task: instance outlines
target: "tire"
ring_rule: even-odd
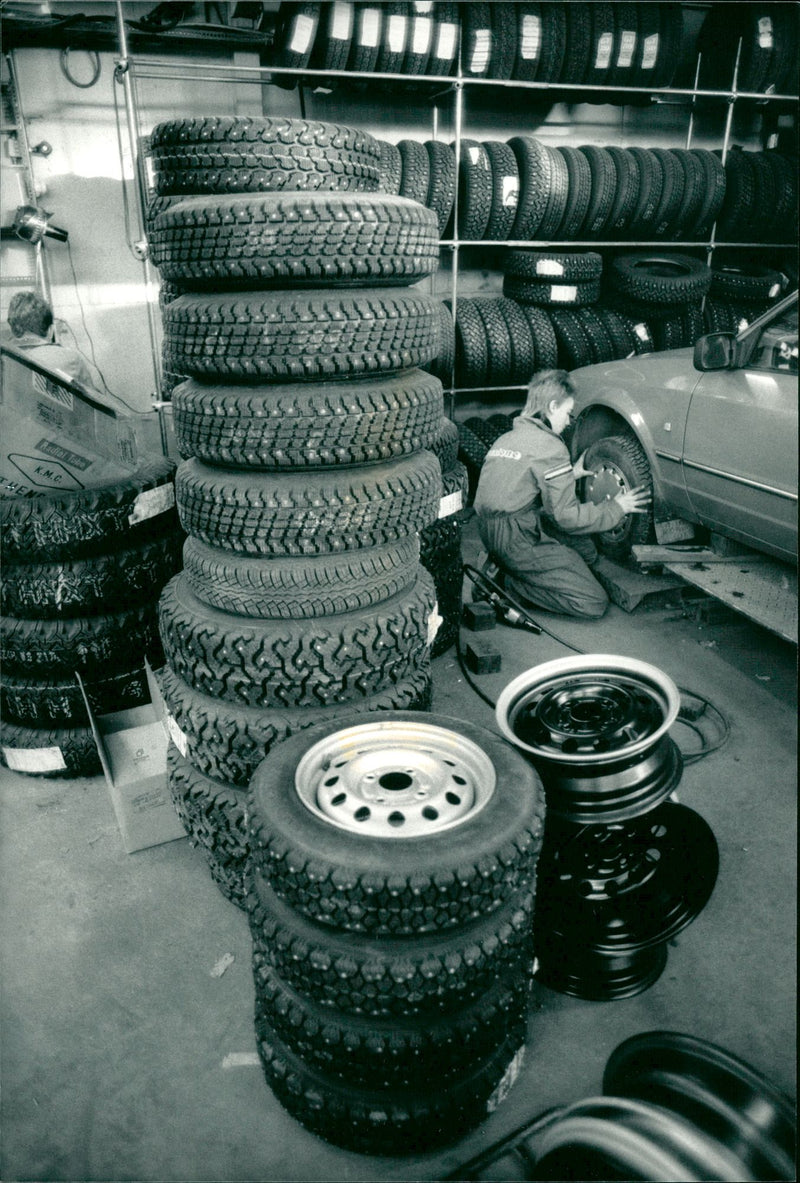
[[[411,369],[366,383],[285,384],[276,386],[230,387],[202,384],[190,379],[173,393],[173,420],[178,447],[183,455],[193,456],[208,463],[262,469],[324,468],[387,461],[428,447],[436,436],[443,411],[441,381],[422,370]]]
[[[155,599],[130,608],[111,613],[56,620],[21,619],[8,616],[0,619],[0,664],[4,675],[45,680],[64,674],[95,674],[100,670],[108,672],[123,668],[130,655],[135,653],[148,658],[155,669],[163,663],[163,657],[158,636],[156,603]]]
[[[616,238],[626,236],[637,203],[639,190],[639,166],[637,160],[625,149],[609,146],[606,150],[612,160],[616,174],[615,195],[606,222],[606,229],[609,235]]]
[[[380,139],[379,191],[391,195],[399,195],[402,183],[403,167],[403,160],[399,149],[396,145]]]
[[[585,82],[588,71],[589,56],[591,51],[591,18],[589,4],[565,4],[567,26],[566,49],[558,81],[571,84]]]
[[[635,60],[639,39],[638,4],[619,2],[614,5],[616,25],[614,47],[611,65],[605,84],[610,87],[623,86],[632,86],[636,84],[635,69]]]
[[[516,4],[496,1],[490,5],[491,13],[491,58],[489,68],[489,77],[500,80],[510,79],[513,75],[517,51],[517,23]]]
[[[592,356],[592,362],[597,363],[612,360],[616,355],[615,345],[603,319],[598,315],[598,311],[589,307],[583,308],[576,314],[580,320],[584,332],[589,342]]]
[[[5,564],[2,588],[2,611],[4,615],[33,620],[68,618],[122,610],[150,601],[179,568],[183,534],[176,530],[150,541],[90,558],[48,563]]]
[[[544,215],[537,231],[537,236],[544,240],[556,238],[556,233],[563,220],[568,202],[569,174],[565,159],[556,149],[547,148],[551,163],[551,178],[547,204]]]
[[[756,301],[769,301],[778,298],[782,291],[782,276],[779,272],[767,267],[753,265],[717,264],[712,269],[710,295],[714,298],[725,301],[749,300]]]
[[[536,80],[540,62],[544,51],[542,25],[542,5],[538,3],[520,3],[515,6],[517,22],[517,53],[512,76],[517,81],[532,81]]]
[[[430,11],[422,11],[416,4],[410,3],[408,42],[401,72],[410,76],[417,76],[426,73],[433,42],[434,26],[432,6]]]
[[[659,3],[659,34],[658,53],[654,69],[653,86],[660,88],[667,88],[671,86],[678,65],[683,59],[683,13],[680,5],[669,3]]]
[[[511,232],[511,239],[517,241],[530,241],[534,239],[547,207],[552,173],[552,158],[543,145],[532,136],[516,136],[507,141],[516,156],[520,181],[520,192],[517,213]]]
[[[519,172],[515,154],[508,144],[497,141],[486,141],[483,146],[490,159],[492,178],[492,192],[490,217],[485,230],[485,239],[495,241],[506,241],[515,219],[519,197]]]
[[[459,166],[458,236],[465,240],[482,240],[486,231],[492,208],[493,178],[491,160],[483,144],[475,140],[465,139],[461,141],[461,152]]]
[[[660,165],[662,173],[662,187],[660,200],[655,212],[653,230],[656,238],[672,237],[682,203],[684,191],[684,172],[674,153],[668,149],[655,148],[650,150]]]
[[[109,550],[120,543],[131,544],[174,530],[177,524],[174,490],[175,462],[165,458],[148,462],[130,477],[116,477],[97,486],[70,490],[55,489],[29,496],[0,497],[0,537],[5,564],[81,558]]]
[[[560,79],[567,50],[568,27],[567,22],[567,5],[559,3],[542,3],[541,8],[542,25],[541,30],[542,43],[536,81],[554,82]]]
[[[653,333],[656,350],[662,350],[691,347],[704,331],[704,322],[701,302],[697,301],[682,306],[670,317],[653,321]]]
[[[479,387],[486,382],[488,370],[488,347],[483,322],[473,299],[463,297],[457,301],[456,310],[455,335],[455,379],[459,387]]]
[[[639,188],[636,204],[630,219],[629,232],[630,237],[645,240],[655,236],[655,220],[663,189],[663,172],[658,157],[649,149],[634,147],[626,150],[637,163],[639,174]]]
[[[612,344],[612,356],[614,360],[630,357],[636,353],[636,335],[630,321],[611,308],[599,305],[594,311],[603,324]]]
[[[522,385],[527,383],[534,372],[535,362],[535,351],[533,337],[529,323],[518,303],[512,299],[499,298],[496,303],[506,322],[511,346],[511,364],[508,381],[514,385]]]
[[[0,763],[9,769],[29,775],[57,778],[70,778],[101,775],[102,767],[92,731],[89,727],[61,728],[36,728],[4,722],[0,728]]]
[[[547,312],[540,308],[529,305],[519,305],[528,322],[534,347],[536,369],[549,369],[556,368],[558,348],[552,321]]]
[[[362,0],[355,5],[353,34],[347,68],[351,72],[368,73],[375,70],[380,51],[380,45],[383,28],[381,6],[371,0]]]
[[[8,722],[34,728],[58,728],[90,725],[84,700],[74,674],[51,679],[19,678],[4,670],[0,688],[0,701],[3,719]],[[93,714],[100,715],[135,707],[149,701],[146,680],[142,661],[137,668],[84,678],[84,686]],[[135,655],[129,653],[129,660],[135,661]]]
[[[315,69],[326,70],[345,70],[349,56],[354,27],[354,6],[351,0],[335,0],[323,5],[320,21],[312,52],[310,66]]]
[[[270,709],[335,705],[376,694],[390,682],[405,678],[422,663],[432,641],[431,626],[436,602],[433,581],[425,570],[418,566],[416,581],[387,601],[336,616],[275,620],[240,617],[205,606],[191,591],[183,574],[176,577],[165,587],[159,602],[159,628],[166,659],[176,674],[201,693],[236,703]]]
[[[280,68],[302,69],[308,66],[318,30],[322,5],[318,3],[288,3],[284,0],[279,7],[276,24],[273,52],[274,64]],[[274,75],[274,81],[284,89],[293,89],[297,84],[298,78],[290,75]]]
[[[335,285],[383,286],[418,282],[438,267],[438,235],[435,217],[423,208],[428,185],[420,203],[408,200],[405,188],[400,196],[348,193],[278,193],[184,198],[156,219],[149,237],[153,261],[167,280],[175,280],[196,290],[289,287],[323,287]]]
[[[417,203],[424,206],[427,199],[430,180],[430,165],[429,156],[424,144],[414,140],[405,139],[398,142],[398,149],[400,153],[402,162],[402,178],[400,190],[400,195]]]
[[[755,201],[756,187],[754,158],[755,154],[741,149],[734,149],[729,154],[724,166],[726,178],[725,196],[717,220],[717,233],[722,240],[739,241],[746,237],[746,230]]]
[[[556,231],[556,238],[563,240],[572,240],[576,238],[586,217],[591,199],[591,188],[592,184],[591,171],[587,158],[575,148],[560,146],[555,150],[562,156],[568,173],[567,200],[562,220]]]
[[[671,149],[683,172],[683,194],[680,206],[676,214],[671,237],[675,239],[691,239],[699,220],[705,199],[705,188],[707,181],[705,170],[700,160],[693,152],[680,149]]]
[[[461,610],[461,593],[463,580],[462,529],[460,518],[452,516],[426,529],[432,536],[431,541],[423,536],[422,545],[424,560],[423,565],[433,577],[436,589],[438,610],[441,621],[431,648],[431,657],[436,658],[448,650],[455,642],[460,624]],[[459,485],[463,474],[464,491],[458,490],[466,506],[468,483],[467,473],[463,465],[459,465]],[[450,532],[449,540],[445,541],[445,530]]]
[[[443,473],[451,469],[457,463],[458,445],[458,430],[455,423],[448,416],[443,416],[440,422],[439,432],[429,448],[436,455]]]
[[[347,715],[396,710],[429,711],[431,704],[431,685],[430,662],[427,658],[408,677],[389,685],[373,696],[341,706],[292,708],[281,710],[271,710],[234,704],[199,693],[188,685],[167,665],[159,673],[160,684],[167,708],[170,733],[179,751],[200,771],[214,780],[241,788],[247,788],[256,769],[273,748],[289,736],[315,724]]]
[[[495,911],[453,929],[403,937],[365,939],[364,933],[343,931],[313,922],[281,900],[261,874],[255,871],[247,904],[254,950],[264,956],[283,982],[328,1010],[379,1018],[411,1018],[452,1012],[456,1007],[471,1004],[499,975],[512,974],[531,963],[533,894],[528,888],[510,897]]]
[[[617,41],[615,11],[616,5],[609,3],[593,3],[589,6],[591,18],[591,39],[586,71],[583,81],[593,86],[606,84],[613,67],[615,51]],[[593,100],[603,102],[603,96],[596,96]]]
[[[601,236],[613,207],[616,189],[616,171],[613,160],[605,149],[589,145],[580,147],[579,151],[585,156],[589,163],[591,174],[591,198],[585,219],[580,231],[581,236],[585,238],[595,238]]]
[[[166,355],[173,370],[206,379],[219,378],[234,381],[314,381],[358,375],[367,376],[429,363],[436,350],[436,309],[434,299],[401,289],[377,288],[350,292],[312,289],[305,292],[227,294],[182,296],[164,310]]]
[[[724,202],[727,183],[726,171],[718,157],[713,152],[703,149],[690,149],[691,153],[699,162],[705,173],[704,197],[694,225],[689,232],[697,239],[709,233],[718,216]]]
[[[652,497],[652,475],[645,453],[633,434],[627,430],[614,436],[604,437],[591,444],[586,453],[585,466],[599,473],[607,472],[609,488],[617,487],[619,491],[626,491],[642,485],[649,490]],[[595,535],[599,549],[611,558],[622,560],[628,557],[633,545],[648,543],[653,535],[653,511],[652,504],[647,513],[627,515],[616,529]],[[588,482],[594,478],[584,478],[582,491],[585,497]]]
[[[383,12],[382,40],[375,69],[377,73],[401,73],[408,39],[408,4],[391,2],[381,5]]]
[[[483,323],[486,340],[488,366],[486,376],[486,380],[489,386],[501,387],[508,384],[510,380],[512,361],[511,343],[507,320],[500,309],[497,297],[491,296],[474,297],[473,303]]]
[[[565,310],[554,310],[551,316],[558,345],[559,365],[568,370],[591,364],[594,360],[592,346],[578,313]]]
[[[456,186],[455,158],[453,150],[449,145],[439,141],[429,140],[424,143],[429,159],[429,183],[427,195],[424,203],[436,216],[439,237],[443,236],[453,212]],[[437,244],[437,262],[438,260],[438,242]]]
[[[602,258],[597,252],[551,252],[535,250],[511,249],[506,253],[505,274],[516,278],[532,280],[545,283],[552,281],[567,283],[582,283],[599,279],[602,273]]]
[[[380,152],[377,141],[368,133],[334,124],[283,117],[218,117],[170,120],[155,126],[151,139],[156,191],[158,195],[272,191],[277,190],[357,190],[371,193],[378,189]]]
[[[459,5],[455,3],[439,2],[434,3],[435,26],[434,37],[428,68],[428,73],[435,76],[449,76],[453,73],[457,59],[460,36],[460,24]]]
[[[552,283],[523,280],[507,274],[503,282],[503,294],[521,304],[532,304],[544,307],[573,307],[596,303],[600,296],[600,280],[593,280],[573,283],[561,282]]]
[[[630,298],[654,305],[667,305],[684,304],[701,298],[708,293],[711,282],[711,269],[703,262],[691,256],[669,252],[664,254],[637,252],[617,255],[611,262],[609,270],[609,280],[615,290]]]
[[[449,306],[444,301],[437,301],[438,327],[438,350],[435,359],[427,365],[426,369],[448,387],[452,386],[453,382],[456,351],[456,337],[455,328]]]
[[[314,473],[307,470],[271,474],[214,468],[191,459],[179,466],[176,488],[180,517],[188,534],[214,547],[262,557],[334,554],[392,542],[421,529],[436,517],[441,493],[441,470],[435,457],[426,451],[377,466],[352,466],[340,471]]]
[[[494,50],[492,28],[491,5],[487,3],[468,2],[461,6],[461,68],[465,77],[472,78],[488,77]]]

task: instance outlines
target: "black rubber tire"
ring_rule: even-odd
[[[485,239],[495,241],[503,241],[507,239],[516,217],[519,195],[519,173],[516,156],[508,144],[498,141],[484,141],[484,148],[490,159],[492,178],[492,194],[490,215],[485,231]]]
[[[409,6],[409,21],[407,46],[401,72],[410,76],[426,74],[434,37],[433,5],[419,6],[412,2]],[[420,11],[425,6],[427,11]]]
[[[524,1054],[524,1031],[500,1043],[491,1055],[477,1060],[457,1081],[443,1088],[436,1079],[428,1089],[367,1089],[350,1086],[315,1070],[288,1048],[262,1020],[256,1028],[257,1045],[265,1075],[279,1102],[300,1123],[326,1141],[348,1150],[375,1155],[425,1154],[439,1146],[459,1140],[494,1111],[518,1075]]]
[[[451,469],[443,472],[443,486],[447,490],[442,504],[448,508],[448,514],[421,532],[421,563],[433,577],[437,596],[437,607],[441,621],[431,647],[431,658],[437,658],[455,643],[460,623],[463,574],[462,539],[463,531],[463,509],[468,504],[469,480],[465,466],[458,461]]]
[[[535,81],[543,52],[542,15],[542,3],[526,3],[515,4],[517,26],[516,30],[517,52],[512,75],[516,81]]]
[[[567,3],[543,3],[541,7],[542,27],[542,44],[536,81],[555,82],[561,78],[567,49],[568,26],[567,21]]]
[[[680,149],[671,149],[683,172],[683,191],[680,205],[676,213],[671,235],[673,239],[691,240],[705,202],[705,188],[707,181],[705,169],[701,161],[693,152]]]
[[[487,361],[486,381],[489,386],[500,387],[509,383],[512,363],[512,350],[508,323],[500,308],[497,296],[478,296],[473,299],[473,304],[483,324],[486,339]]]
[[[488,369],[488,348],[484,325],[473,299],[462,297],[457,301],[455,331],[455,376],[457,387],[478,387],[486,382]]]
[[[215,780],[246,789],[257,767],[275,746],[294,733],[318,723],[348,715],[393,710],[429,711],[431,704],[431,675],[428,657],[406,678],[390,684],[373,696],[341,706],[292,708],[281,710],[271,710],[234,704],[199,693],[186,683],[168,666],[159,671],[160,686],[167,707],[170,732],[181,753],[187,757],[193,766]]]
[[[654,320],[652,327],[656,350],[667,350],[693,346],[698,337],[704,333],[704,323],[701,302],[693,302],[679,307],[671,316]]]
[[[258,952],[253,955],[256,1027],[265,1022],[311,1068],[350,1085],[382,1088],[423,1087],[435,1079],[440,1085],[459,1077],[524,1023],[532,983],[520,973],[496,980],[473,1004],[427,1020],[394,1018],[390,1022],[350,1015],[322,1006],[282,981],[264,956]]]
[[[652,81],[654,86],[660,88],[670,88],[679,63],[683,60],[683,39],[684,31],[683,12],[680,4],[663,2],[658,4],[660,22],[658,52]]]
[[[732,242],[744,240],[748,237],[749,223],[755,207],[756,193],[756,176],[755,153],[735,147],[729,152],[725,165],[726,183],[725,198],[717,218],[717,236],[719,240]]]
[[[535,367],[535,349],[530,324],[524,313],[516,301],[500,297],[496,302],[507,324],[511,347],[511,366],[508,380],[513,385],[521,385],[529,382]]]
[[[164,307],[179,296],[185,293],[185,288],[179,284],[174,282],[162,279],[159,288],[158,297],[160,309]],[[177,198],[173,199],[161,199],[167,202],[169,207],[183,200],[183,198]]]
[[[723,301],[768,301],[776,299],[782,292],[782,273],[768,267],[751,264],[738,265],[734,263],[723,264],[715,260],[712,269],[712,278],[710,290],[711,297]]]
[[[54,729],[29,727],[1,721],[0,726],[0,764],[22,774],[54,778],[92,777],[102,773],[102,767],[92,731],[89,727],[61,728]]]
[[[552,312],[551,317],[558,345],[558,356],[559,364],[562,368],[570,370],[591,364],[594,360],[592,346],[581,319],[579,313],[560,309]]]
[[[551,319],[546,311],[538,307],[527,305],[519,305],[528,322],[531,332],[535,356],[535,369],[551,369],[557,367],[557,343]]]
[[[567,207],[569,195],[569,173],[565,159],[556,149],[546,148],[551,163],[550,174],[550,186],[547,204],[544,215],[537,231],[537,237],[545,241],[557,238],[557,231],[563,220]]]
[[[174,530],[177,525],[174,490],[175,462],[164,458],[149,461],[128,477],[115,477],[90,488],[39,491],[27,496],[0,496],[0,539],[5,564],[79,558],[109,550],[120,544],[131,545]]]
[[[354,21],[350,52],[347,67],[348,71],[366,73],[372,72],[376,67],[380,51],[380,46],[383,29],[381,6],[373,0],[357,0],[354,11]]]
[[[430,450],[436,455],[443,473],[451,469],[457,463],[458,445],[458,430],[456,425],[448,416],[443,416],[440,425],[439,431],[436,438],[430,446]]]
[[[401,156],[402,164],[402,178],[400,190],[400,195],[405,198],[424,206],[428,194],[430,178],[430,159],[424,144],[418,141],[409,139],[404,139],[399,141],[397,146]]]
[[[43,620],[7,617],[0,618],[0,664],[4,677],[9,675],[46,680],[67,673],[95,674],[99,669],[108,672],[124,667],[133,653],[149,659],[155,669],[163,662],[157,627],[156,601],[152,600],[118,612],[67,619]]]
[[[615,12],[616,5],[611,3],[595,3],[589,5],[591,20],[591,38],[586,70],[583,81],[593,86],[606,84],[613,67],[617,41],[617,32]],[[588,101],[603,102],[605,97],[601,95],[596,96],[589,94]]]
[[[417,292],[387,287],[352,291],[315,289],[304,291],[182,296],[164,309],[165,353],[173,370],[206,379],[221,378],[230,381],[314,381],[358,375],[367,376],[429,363],[436,351],[437,312],[434,300]]]
[[[318,31],[322,4],[305,2],[299,3],[282,1],[278,10],[273,45],[272,64],[280,68],[302,69],[308,66]],[[299,80],[293,75],[276,75],[272,76],[276,84],[285,89],[293,89]]]
[[[8,722],[36,728],[58,728],[90,725],[84,700],[74,674],[63,674],[50,679],[35,679],[18,677],[4,670],[0,686],[0,703],[3,718]],[[138,706],[150,700],[142,660],[137,667],[84,676],[83,680],[88,700],[95,715],[101,715]],[[136,654],[128,652],[129,667],[136,664]]]
[[[653,218],[653,233],[656,238],[664,238],[673,237],[677,219],[682,204],[684,192],[684,172],[673,151],[662,148],[654,148],[650,150],[658,161],[662,172],[662,185],[661,196]]]
[[[639,4],[633,3],[619,2],[614,4],[615,26],[615,39],[611,65],[605,83],[608,87],[623,86],[632,86],[636,84],[636,53],[639,42],[639,23],[638,14]]]
[[[511,239],[517,241],[533,241],[546,211],[551,181],[552,159],[542,143],[531,136],[515,136],[507,142],[516,155],[520,181],[520,193],[516,217],[510,233]]]
[[[556,282],[567,284],[573,283],[578,284],[599,279],[602,274],[603,265],[601,255],[594,251],[578,252],[553,252],[537,250],[511,249],[506,252],[505,275],[547,284]]]
[[[638,4],[639,37],[634,58],[634,77],[631,84],[642,87],[654,86],[657,75],[656,69],[661,52],[661,3]]]
[[[342,190],[377,191],[379,182],[379,146],[374,137],[362,131],[328,123],[282,117],[226,116],[165,121],[155,127],[151,138],[157,195],[294,190]]]
[[[432,374],[440,380],[445,386],[450,387],[453,382],[456,351],[456,338],[455,329],[449,305],[442,301],[437,301],[438,325],[438,350],[435,359],[425,367]]]
[[[652,497],[652,474],[644,451],[633,433],[626,429],[613,436],[604,437],[592,443],[586,451],[585,465],[588,470],[599,470],[603,464],[611,464],[622,478],[622,491],[641,486],[649,490]],[[654,536],[652,501],[647,513],[627,515],[616,529],[594,535],[600,552],[618,560],[625,560],[630,554],[632,546],[649,542]]]
[[[300,287],[325,287],[335,285],[380,286],[415,283],[438,268],[438,231],[435,217],[424,206],[427,193],[427,174],[422,197],[401,188],[401,196],[351,193],[277,193],[191,197],[179,201],[156,219],[149,237],[152,260],[164,277],[198,290]]]
[[[639,185],[639,168],[637,160],[626,149],[610,146],[606,150],[614,165],[616,176],[614,199],[607,218],[605,229],[609,236],[615,239],[625,237],[638,199]]]
[[[663,187],[663,171],[658,157],[649,149],[638,147],[626,149],[630,156],[637,161],[639,176],[639,186],[637,200],[630,219],[628,231],[630,237],[645,241],[655,237],[655,219],[661,198]]]
[[[396,145],[384,140],[380,140],[379,191],[391,195],[399,195],[402,183],[403,169],[403,163],[400,151]]]
[[[589,163],[585,155],[575,148],[559,146],[556,150],[564,160],[568,173],[567,199],[562,220],[555,233],[556,238],[564,241],[573,240],[577,237],[586,217],[591,199],[592,178]]]
[[[424,143],[429,159],[429,186],[424,204],[435,213],[439,237],[443,236],[453,212],[456,186],[455,156],[451,146],[440,141],[429,140]]]
[[[517,17],[515,4],[495,0],[490,6],[492,35],[489,77],[500,80],[510,79],[513,75],[517,52]]]
[[[613,309],[599,304],[593,311],[602,322],[612,343],[612,358],[616,360],[631,356],[636,353],[636,335],[629,319],[624,317]]]
[[[473,502],[482,465],[486,457],[488,447],[466,423],[460,423],[458,427],[459,433],[459,459],[465,466],[468,476],[468,504]]]
[[[609,280],[615,290],[630,298],[658,306],[683,304],[699,299],[708,293],[711,282],[711,269],[702,261],[692,256],[669,252],[662,254],[642,252],[618,254],[612,261],[608,270]]]
[[[503,294],[522,304],[531,304],[544,307],[576,307],[586,304],[595,304],[599,298],[601,289],[599,280],[591,280],[579,283],[530,281],[507,275],[503,282]]]
[[[494,51],[491,13],[492,5],[488,3],[469,2],[461,4],[461,70],[464,77],[471,78],[488,77]]]
[[[591,172],[591,200],[580,233],[583,238],[596,238],[601,237],[613,207],[616,190],[616,171],[613,160],[606,150],[592,145],[582,146],[578,149],[588,160]]]
[[[688,232],[693,239],[701,238],[707,235],[716,221],[725,199],[727,179],[725,170],[719,158],[711,151],[704,149],[690,149],[691,153],[700,163],[705,173],[704,198],[696,217],[694,225]]]
[[[614,359],[617,355],[614,341],[606,326],[605,320],[598,315],[598,310],[588,307],[580,309],[576,314],[580,321],[585,334],[589,342],[593,362],[598,363]]]
[[[34,620],[76,617],[121,610],[150,601],[180,567],[183,533],[177,529],[147,542],[89,558],[47,563],[5,563],[0,593],[3,615]]]
[[[482,240],[485,235],[492,209],[493,179],[491,160],[483,144],[471,139],[462,139],[459,166],[459,180],[457,222],[458,237],[465,240]]]
[[[532,940],[533,890],[527,887],[514,894],[492,912],[450,929],[388,938],[343,930],[314,922],[280,898],[261,873],[254,869],[247,906],[254,949],[266,957],[283,982],[325,1007],[351,1014],[393,1019],[447,1013],[478,998],[498,976],[530,964]],[[345,883],[353,878],[345,867],[342,878]],[[268,759],[278,755],[285,744],[280,744]]]
[[[180,453],[214,464],[245,468],[270,469],[318,468],[382,462],[429,447],[438,430],[443,410],[441,381],[423,370],[411,369],[367,382],[344,382],[247,387],[202,384],[190,379],[173,392],[173,418],[176,440]]]
[[[310,67],[320,70],[342,70],[346,68],[349,56],[354,27],[354,6],[351,0],[336,0],[336,2],[324,3],[311,57]]]
[[[433,43],[428,65],[428,74],[438,76],[448,77],[454,72],[457,62],[460,37],[460,7],[459,3],[440,2],[434,3],[435,27]]]
[[[409,4],[391,2],[382,5],[383,15],[382,40],[375,69],[376,73],[401,73],[408,40],[409,24]],[[384,81],[384,85],[393,85],[389,81]]]
[[[558,80],[565,83],[574,84],[584,82],[588,71],[589,57],[592,45],[591,13],[590,6],[585,3],[570,3],[563,5],[566,12],[567,29],[565,53]]]
[[[315,472],[306,470],[272,473],[213,468],[191,459],[179,467],[176,483],[179,512],[186,532],[210,545],[260,557],[331,554],[390,543],[424,527],[436,518],[441,492],[441,471],[436,457],[425,451],[377,466],[354,466],[338,471]]]

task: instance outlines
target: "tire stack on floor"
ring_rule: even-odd
[[[249,850],[244,829],[245,789],[255,768],[277,740],[342,711],[427,708],[430,700],[430,650],[437,620],[434,581],[419,563],[419,531],[437,519],[441,500],[441,468],[430,447],[442,428],[442,383],[421,369],[437,352],[438,328],[435,301],[407,288],[439,264],[434,215],[411,200],[378,194],[378,145],[371,137],[352,129],[301,120],[229,118],[169,122],[156,128],[152,136],[158,186],[163,194],[190,193],[153,220],[151,251],[164,279],[185,289],[164,307],[165,349],[171,370],[192,376],[173,391],[173,420],[183,461],[176,477],[178,509],[186,530],[185,571],[167,586],[160,603],[160,631],[167,659],[162,685],[179,754],[171,753],[173,797],[190,835],[202,846],[217,883],[241,904]]]
[[[293,736],[270,752],[252,779],[249,812],[253,876],[248,906],[254,949],[257,1043],[267,1080],[284,1107],[310,1130],[347,1149],[376,1154],[422,1154],[461,1137],[501,1103],[518,1074],[524,1053],[532,962],[532,915],[544,810],[541,783],[531,765],[492,731],[443,716],[389,711],[379,716],[352,715]]]
[[[0,497],[0,531],[3,551],[2,614],[0,625],[2,732],[0,759],[10,769],[30,774],[70,777],[100,774],[101,766],[76,674],[80,675],[95,715],[137,706],[149,700],[144,670],[145,657],[154,665],[162,663],[155,610],[161,589],[180,566],[183,537],[175,512],[174,463],[161,458],[142,466],[135,474],[94,488]]]

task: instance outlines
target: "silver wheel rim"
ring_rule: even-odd
[[[593,476],[586,478],[583,497],[594,504],[600,504],[614,499],[618,494],[630,491],[630,485],[620,468],[608,461],[604,461],[596,468]],[[603,532],[604,536],[612,538],[622,537],[625,531],[628,520],[626,516],[619,525]]]
[[[304,806],[318,818],[352,834],[391,839],[418,839],[452,829],[471,819],[485,807],[496,789],[496,774],[491,760],[481,748],[459,733],[427,723],[385,721],[352,726],[325,737],[308,750],[298,764],[295,775],[295,789]]]

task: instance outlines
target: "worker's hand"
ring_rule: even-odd
[[[583,477],[596,475],[595,474],[594,470],[590,470],[585,467],[585,460],[586,452],[585,450],[573,466],[573,475],[575,480],[581,479]]]
[[[617,494],[614,500],[623,510],[626,515],[632,513],[646,513],[651,499],[651,492],[643,486],[639,486],[623,493]]]

